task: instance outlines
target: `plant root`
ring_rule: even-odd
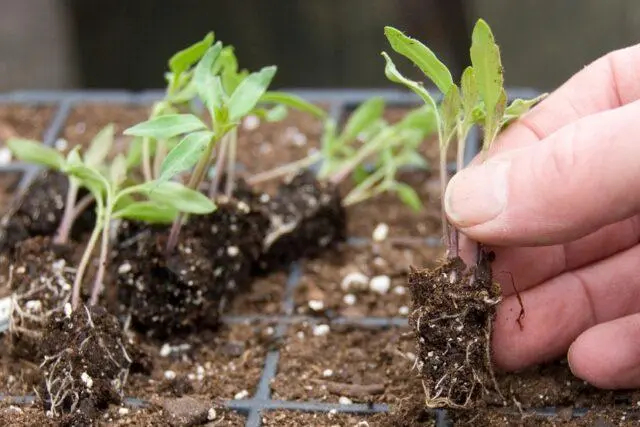
[[[504,401],[497,383],[491,360],[491,331],[496,306],[501,300],[500,286],[492,280],[488,257],[481,257],[478,265],[468,269],[460,257],[444,260],[440,266],[432,270],[411,270],[409,277],[409,287],[412,295],[413,307],[409,318],[410,324],[417,337],[418,355],[415,366],[422,380],[425,397],[425,405],[430,408],[470,409],[481,404],[483,395],[495,393]]]

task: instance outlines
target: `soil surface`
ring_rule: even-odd
[[[335,316],[359,317],[366,316],[393,317],[406,317],[409,311],[410,299],[406,285],[410,267],[425,267],[434,264],[434,260],[441,256],[442,249],[430,248],[423,245],[393,244],[388,241],[378,245],[367,244],[362,246],[342,245],[334,252],[330,252],[317,259],[304,262],[303,273],[300,284],[295,292],[296,313],[330,317]],[[375,280],[389,282],[388,290],[384,288],[376,289]]]
[[[93,138],[108,124],[114,123],[116,138],[112,155],[126,151],[131,138],[120,134],[123,130],[140,122],[147,120],[151,111],[151,107],[145,106],[122,104],[82,104],[74,107],[71,111],[63,129],[61,137],[69,142],[68,147],[60,147],[64,153],[79,143],[83,148],[88,146]]]
[[[22,175],[16,172],[10,173],[6,173],[2,172],[4,173],[0,173],[0,216],[2,216],[12,202],[14,195]]]
[[[323,325],[302,324],[291,327],[281,348],[281,356],[278,374],[272,385],[272,389],[275,399],[299,400],[318,400],[327,402],[338,403],[346,398],[355,403],[396,403],[406,397],[409,390],[421,390],[420,384],[415,372],[410,372],[415,360],[412,338],[404,335],[409,331],[405,328],[369,329],[337,325],[331,325],[328,332]]]
[[[370,422],[372,415],[347,414],[341,413],[310,413],[290,411],[268,411],[263,414],[262,419],[262,425],[266,427],[317,427],[333,426],[340,427],[345,426],[354,427],[374,427],[375,425]]]
[[[42,141],[46,129],[49,125],[55,109],[47,106],[27,106],[10,104],[0,105],[0,147],[4,146],[5,140],[13,137],[17,137],[37,140]]]
[[[164,342],[147,340],[141,337],[137,341],[153,362],[152,373],[132,373],[125,388],[125,395],[134,396],[150,402],[158,398],[179,397],[184,395],[206,397],[210,399],[220,399],[249,398],[255,393],[264,363],[264,358],[268,350],[274,346],[274,328],[270,324],[248,324],[223,325],[218,332],[205,331],[196,335],[190,335],[180,340],[175,338]]]
[[[319,147],[323,130],[322,121],[306,113],[290,109],[287,116],[281,121],[272,123],[260,121],[255,117],[247,117],[238,129],[238,137],[237,144],[238,148],[237,157],[238,161],[242,166],[242,171],[249,174],[270,170],[281,165],[304,158]],[[318,105],[326,110],[326,106]]]

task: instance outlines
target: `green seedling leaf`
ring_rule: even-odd
[[[500,116],[495,115],[497,105],[502,95],[503,90],[504,80],[499,48],[495,42],[494,37],[489,26],[484,20],[480,19],[475,26],[472,35],[472,45],[470,51],[472,64],[475,74],[477,87],[481,98],[484,103],[486,118],[485,128],[493,130],[497,128],[496,121],[500,120]]]
[[[214,40],[214,32],[209,32],[202,40],[174,54],[169,61],[169,69],[175,74],[179,74],[190,68],[194,64],[197,62],[212,44]]]
[[[397,182],[394,184],[394,188],[397,193],[400,200],[414,211],[422,211],[422,203],[417,193],[410,185],[401,182]]]
[[[127,171],[137,166],[141,163],[142,159],[143,145],[141,137],[135,137],[130,141],[126,156]],[[151,142],[153,152],[155,149],[155,142],[153,139]]]
[[[456,85],[452,85],[444,97],[441,108],[441,115],[443,123],[444,132],[447,140],[449,139],[456,129],[460,115],[462,105],[461,104],[460,92]],[[446,140],[441,142],[446,143]]]
[[[170,114],[160,116],[138,124],[125,130],[124,135],[147,137],[158,139],[169,139],[179,135],[196,131],[206,129],[206,126],[199,118],[192,114]]]
[[[7,146],[11,151],[15,157],[24,162],[42,165],[55,170],[59,170],[63,169],[66,162],[64,157],[60,152],[37,141],[25,139],[11,138],[6,141]]]
[[[89,167],[83,164],[72,161],[65,166],[64,172],[76,178],[80,184],[88,189],[93,194],[96,199],[104,197],[102,196],[111,190],[111,186],[106,178],[99,172],[95,168]]]
[[[84,163],[88,166],[97,166],[103,163],[106,159],[113,146],[115,129],[113,124],[109,124],[102,129],[98,133],[92,140],[89,147],[84,154]]]
[[[271,103],[280,104],[312,115],[319,118],[325,118],[327,115],[326,111],[298,96],[284,92],[268,91],[260,99],[260,103]]]
[[[219,56],[222,50],[222,44],[218,42],[208,49],[206,53],[198,63],[195,68],[193,80],[195,84],[198,93],[207,108],[212,112],[217,109],[222,105],[223,96],[222,87],[219,76],[215,76],[212,72],[214,63]]]
[[[169,224],[175,219],[179,212],[175,207],[155,201],[136,201],[128,204],[121,209],[114,212],[113,217],[118,218],[141,221],[153,224]]]
[[[288,109],[283,105],[277,105],[271,109],[263,108],[255,108],[251,113],[261,120],[268,122],[278,122],[284,119],[288,114]]]
[[[185,136],[166,156],[161,166],[159,181],[167,181],[183,171],[190,170],[198,161],[214,136],[213,132],[207,131],[198,131]]]
[[[114,187],[118,187],[126,180],[127,174],[127,161],[126,157],[122,154],[118,154],[114,159],[110,165],[109,172],[111,183]]]
[[[378,97],[369,99],[357,107],[346,123],[343,131],[340,136],[340,140],[343,144],[356,139],[362,133],[378,121],[382,116],[385,106],[384,98]]]
[[[229,114],[229,121],[236,122],[252,110],[266,91],[276,73],[277,67],[273,66],[263,67],[259,72],[250,74],[241,82],[231,96],[228,102]]]
[[[422,70],[422,71],[438,88],[443,94],[447,93],[451,85],[453,85],[453,80],[450,72],[431,50],[419,41],[411,38],[407,36],[400,31],[392,27],[387,26],[384,30],[386,36],[393,50],[409,59]]]
[[[382,54],[386,62],[385,69],[385,75],[390,81],[404,85],[422,98],[424,102],[435,110],[437,107],[434,100],[426,89],[420,84],[404,77],[397,69],[390,57],[384,52]]]
[[[528,112],[534,106],[549,95],[545,93],[535,98],[529,100],[519,99],[514,100],[506,109],[503,118],[503,123],[507,124],[512,121],[517,119]]]
[[[354,170],[352,174],[352,178],[355,184],[358,185],[362,183],[362,182],[370,176],[370,174],[367,170],[363,165],[358,165]]]
[[[475,70],[470,66],[464,70],[461,79],[461,92],[463,112],[466,120],[471,120],[473,110],[476,108],[479,98],[478,88],[475,76]]]
[[[182,184],[172,181],[150,181],[135,188],[135,192],[143,194],[153,201],[166,204],[182,212],[193,214],[207,214],[213,212],[217,206],[206,196],[198,191],[190,189]]]

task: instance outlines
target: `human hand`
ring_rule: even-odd
[[[579,72],[500,136],[490,151],[484,165],[477,160],[451,180],[444,198],[448,218],[464,235],[488,245],[495,253],[494,276],[503,286],[505,298],[498,309],[493,338],[494,361],[500,369],[516,370],[568,354],[569,363],[575,375],[601,388],[623,388],[640,386],[640,190],[640,49],[639,45],[608,54]],[[521,310],[507,271],[511,273],[522,298],[526,312],[522,331],[516,321]]]

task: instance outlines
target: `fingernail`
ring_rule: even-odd
[[[507,178],[510,167],[510,161],[504,160],[489,160],[483,164],[462,170],[452,178],[445,193],[445,210],[450,220],[458,227],[465,228],[485,223],[497,217],[506,208],[507,198]]]

